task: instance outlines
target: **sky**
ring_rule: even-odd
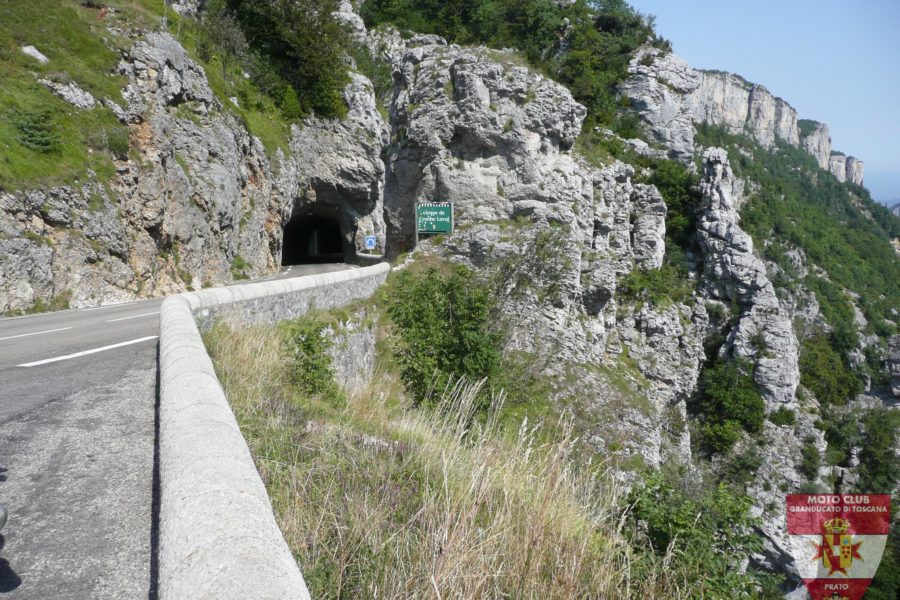
[[[900,0],[730,0],[709,2],[700,0],[629,0],[630,4],[643,13],[656,15],[656,31],[672,42],[674,51],[695,68],[718,69],[737,73],[752,82],[761,84],[796,108],[800,117],[828,124],[834,149],[865,161],[865,183],[875,199],[884,202],[900,201]]]

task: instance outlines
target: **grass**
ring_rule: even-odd
[[[0,117],[0,187],[7,188],[72,183],[90,168],[101,182],[114,176],[113,155],[121,153],[122,139],[127,139],[127,127],[119,123],[110,109],[101,106],[83,112],[55,96],[36,79],[43,78],[62,83],[74,82],[98,99],[110,98],[122,104],[121,89],[125,83],[125,77],[112,74],[119,58],[104,24],[97,21],[97,11],[83,7],[75,1],[34,0],[29,2],[0,1]],[[50,59],[45,66],[21,52],[21,46],[33,45]],[[40,127],[36,144],[35,125]]]
[[[121,92],[128,80],[115,72],[120,50],[128,50],[134,40],[111,33],[107,28],[160,30],[164,11],[168,19],[168,30],[179,39],[193,59],[205,68],[211,87],[225,108],[243,122],[252,134],[260,139],[271,158],[279,148],[287,152],[291,129],[273,102],[242,76],[242,70],[237,66],[224,73],[218,58],[214,56],[207,63],[199,59],[197,51],[198,24],[189,18],[182,19],[161,0],[108,0],[102,3],[112,9],[103,17],[98,9],[86,7],[76,0],[30,0],[26,2],[0,0],[0,173],[0,189],[18,189],[77,183],[93,172],[92,178],[102,182],[115,177],[114,159],[128,157],[129,133],[127,125],[120,123],[110,109],[99,105],[89,111],[75,108],[53,94],[36,79],[43,78],[62,83],[73,82],[100,101],[108,98],[124,106]],[[33,45],[50,60],[45,66],[20,51],[24,45]],[[230,96],[240,98],[241,108],[235,107],[229,100]]]
[[[415,409],[403,398],[399,381],[386,368],[378,368],[370,388],[350,394],[340,407],[305,397],[290,382],[283,327],[256,327],[237,329],[219,324],[207,337],[207,344],[228,397],[270,495],[283,534],[301,566],[313,597],[462,598],[682,597],[686,584],[679,573],[665,570],[666,557],[650,559],[629,542],[617,487],[606,477],[602,465],[576,464],[569,459],[575,442],[564,419],[553,442],[540,441],[533,428],[522,427],[514,440],[503,434],[497,417],[502,394],[485,420],[474,419],[481,383],[460,383],[447,390],[436,410]]]
[[[60,293],[52,297],[47,301],[41,298],[36,299],[32,306],[24,310],[14,310],[8,311],[2,315],[8,317],[30,314],[35,314],[69,309],[72,292],[71,290],[65,290]]]

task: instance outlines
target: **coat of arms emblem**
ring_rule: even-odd
[[[848,569],[852,567],[854,558],[862,559],[859,550],[862,542],[854,542],[853,536],[847,533],[851,524],[846,520],[838,517],[825,522],[823,526],[824,530],[821,543],[816,545],[815,559],[821,558],[823,565],[829,570],[828,576],[838,573],[848,577]]]

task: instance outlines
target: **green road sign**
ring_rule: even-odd
[[[418,233],[449,233],[453,231],[453,211],[451,203],[418,203],[416,209],[417,227]]]

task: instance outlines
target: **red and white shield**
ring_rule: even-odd
[[[787,496],[787,526],[791,553],[813,600],[860,600],[875,574],[882,557],[890,527],[890,494],[792,494]]]

